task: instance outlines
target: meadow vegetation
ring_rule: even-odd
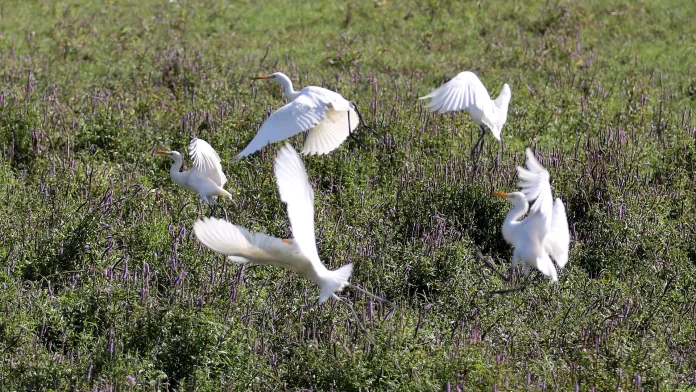
[[[292,0],[236,1],[159,1],[13,0],[0,4],[0,196],[0,377],[1,390],[332,390],[336,391],[573,390],[694,390],[696,382],[696,128],[692,107],[696,101],[696,3],[691,0],[473,2],[438,0],[319,2]],[[193,221],[209,213],[207,207],[168,178],[169,160],[153,153],[158,148],[183,151],[193,135],[203,138],[219,151],[235,202],[223,201],[228,219],[250,229],[286,238],[290,232],[271,168],[279,143],[240,161],[232,160],[284,99],[277,84],[250,81],[250,76],[285,71],[298,86],[318,85],[334,89],[357,103],[372,132],[359,127],[356,136],[329,155],[304,159],[315,191],[319,256],[332,268],[354,262],[352,282],[396,303],[394,310],[347,288],[341,295],[354,304],[359,320],[335,300],[317,307],[318,287],[294,274],[277,268],[235,265],[202,246],[191,232]],[[476,259],[477,250],[492,258],[501,271],[508,267],[512,252],[499,230],[509,205],[489,192],[516,190],[516,169],[529,145],[551,173],[554,193],[566,201],[572,239],[570,261],[556,285],[534,271],[527,290],[492,296],[489,291],[511,287]],[[468,154],[479,132],[466,114],[431,116],[417,99],[464,69],[476,72],[494,97],[506,81],[513,91],[502,145],[488,135],[479,173],[474,171]]]

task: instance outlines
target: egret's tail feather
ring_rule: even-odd
[[[219,187],[217,193],[218,196],[227,196],[225,197],[233,198],[232,194],[231,194],[223,188],[221,187]]]
[[[551,260],[546,254],[544,257],[537,257],[536,262],[536,267],[545,275],[551,277],[552,281],[557,282],[558,278],[556,269]]]
[[[348,285],[348,281],[352,273],[353,268],[353,264],[349,264],[332,271],[327,271],[327,283],[322,286],[319,300],[319,304],[323,303],[332,296],[335,292],[339,291]]]
[[[501,140],[501,138],[502,126],[496,125],[498,126],[495,126],[491,127],[491,131],[494,137],[499,141]]]

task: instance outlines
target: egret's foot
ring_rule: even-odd
[[[365,149],[365,145],[353,134],[355,133],[350,133],[349,136],[349,138],[355,142],[360,148]]]
[[[488,293],[492,295],[499,294],[505,294],[518,291],[522,291],[526,289],[527,285],[525,284],[514,288],[509,289],[495,290]]]
[[[365,327],[356,313],[351,303],[341,298],[335,294],[331,296],[338,301],[346,305],[349,309],[352,315],[355,320],[356,324],[362,332],[366,332],[366,331]]]
[[[488,267],[505,282],[510,282],[512,274],[512,270],[511,270],[509,275],[505,275],[498,271],[499,270],[495,267],[490,259],[486,258],[482,255],[480,251],[477,250],[477,254],[476,255],[478,259],[482,262]]]
[[[396,305],[389,301],[376,295],[369,292],[353,284],[350,284],[346,287],[350,287],[363,294],[379,302],[392,308],[396,308]]]

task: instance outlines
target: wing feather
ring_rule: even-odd
[[[260,264],[273,265],[295,271],[302,270],[311,264],[306,258],[301,256],[300,249],[295,246],[293,241],[288,241],[261,233],[253,233],[242,227],[222,219],[212,218],[204,218],[194,223],[193,230],[199,241],[212,250],[227,256],[231,260],[238,263],[253,262]]]
[[[194,138],[190,143],[188,147],[189,155],[193,161],[192,169],[192,174],[196,176],[212,180],[218,187],[223,187],[227,180],[227,179],[222,170],[221,164],[221,160],[218,154],[209,143],[202,139]]]
[[[272,114],[263,124],[257,134],[242,152],[236,156],[237,159],[251,154],[259,150],[269,144],[286,139],[299,133],[309,130],[326,119],[329,110],[328,103],[319,95],[307,93],[303,93],[293,101],[285,105]]]
[[[419,99],[425,99],[432,98],[432,101],[425,106],[433,112],[442,113],[451,111],[466,110],[470,112],[473,116],[472,110],[482,112],[486,111],[486,105],[490,105],[492,101],[485,87],[477,76],[473,72],[466,71],[461,73],[429,94]]]
[[[338,148],[359,124],[359,118],[356,112],[351,108],[348,110],[337,110],[332,107],[329,110],[326,119],[321,122],[308,132],[303,148],[302,153],[306,155],[321,155],[326,154]]]
[[[517,169],[520,180],[518,184],[528,201],[536,200],[530,208],[531,212],[538,212],[544,217],[547,228],[551,223],[553,204],[550,181],[550,176],[547,170],[537,161],[530,148],[526,148],[526,154],[527,158],[526,163],[527,169],[518,165]]]
[[[568,224],[565,206],[561,199],[557,198],[553,206],[551,225],[544,239],[544,247],[549,254],[556,262],[561,269],[568,263],[569,254],[570,234]]]
[[[282,201],[287,204],[287,212],[295,242],[303,254],[314,264],[322,265],[317,250],[314,229],[314,194],[302,161],[299,155],[287,142],[279,151],[275,161],[275,174],[277,179],[279,192]]]

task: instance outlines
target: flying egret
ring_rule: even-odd
[[[527,147],[526,152],[527,157],[526,164],[527,168],[517,167],[521,192],[506,193],[494,192],[493,195],[507,199],[513,205],[513,209],[507,214],[502,227],[503,236],[507,242],[514,246],[512,268],[515,268],[519,260],[523,261],[524,276],[527,277],[531,266],[535,267],[545,275],[550,277],[554,281],[558,280],[556,269],[552,263],[551,258],[555,260],[559,268],[563,268],[568,262],[570,236],[564,202],[558,197],[554,202],[552,197],[549,172],[537,161],[531,150]],[[529,211],[529,215],[522,221],[517,220]],[[530,209],[528,201],[536,200]]]
[[[502,128],[507,119],[508,106],[511,98],[511,90],[508,84],[504,84],[501,92],[495,100],[491,99],[486,88],[475,74],[469,71],[464,71],[446,83],[429,94],[418,99],[423,100],[433,98],[426,106],[430,111],[438,113],[466,110],[478,125],[481,131],[480,137],[472,149],[471,153],[472,159],[483,151],[484,138],[486,132],[485,125],[489,128],[496,139],[500,141]]]
[[[344,98],[340,94],[324,88],[313,86],[306,87],[299,91],[294,91],[291,80],[284,74],[279,71],[270,75],[256,77],[255,79],[269,80],[280,84],[290,102],[273,113],[263,124],[257,134],[242,152],[237,155],[237,159],[251,154],[271,143],[283,140],[301,132],[309,131],[302,151],[304,155],[327,154],[340,146],[343,142],[357,126],[360,121],[360,117],[354,104]]]
[[[275,161],[275,173],[281,200],[287,204],[287,211],[294,239],[281,239],[261,233],[253,233],[242,227],[221,219],[209,218],[195,222],[193,229],[198,239],[211,250],[227,255],[230,260],[239,263],[251,262],[264,265],[272,265],[292,270],[320,286],[319,305],[348,285],[348,281],[352,273],[353,265],[348,264],[335,270],[328,270],[320,260],[316,245],[314,229],[314,194],[301,159],[295,150],[287,143],[279,151]]]
[[[170,169],[170,176],[175,183],[183,187],[199,194],[201,200],[212,205],[217,204],[217,196],[222,196],[233,197],[230,193],[223,188],[227,180],[222,170],[220,157],[214,149],[205,141],[201,139],[193,138],[188,147],[189,156],[193,159],[193,164],[190,170],[181,172],[183,161],[182,155],[176,151],[168,151],[156,150],[157,154],[165,155],[172,159],[173,163]]]

